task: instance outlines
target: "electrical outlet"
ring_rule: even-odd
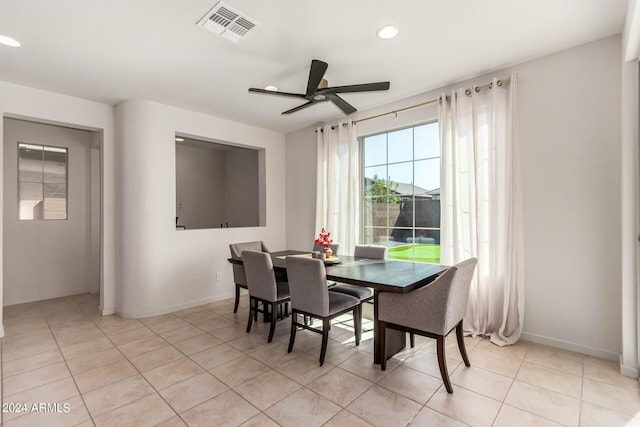
[[[217,272],[216,275],[216,281],[222,281],[222,272]]]

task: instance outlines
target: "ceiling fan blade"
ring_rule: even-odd
[[[311,97],[316,91],[328,67],[328,63],[315,59],[313,59],[311,63],[306,94],[307,97]]]
[[[282,96],[293,97],[297,98],[306,99],[305,94],[287,93],[289,92],[274,91],[256,88],[251,88],[247,90],[252,93],[257,93],[271,95]]]
[[[330,87],[318,90],[316,93],[326,95],[328,94],[345,93],[375,91],[388,90],[390,86],[390,82],[381,82],[351,85]]]
[[[357,111],[355,107],[354,107],[339,96],[335,94],[326,94],[327,99],[331,101],[347,115]]]
[[[315,101],[310,101],[306,103],[299,106],[283,112],[280,114],[284,115],[287,115],[303,109],[308,107],[316,103]]]

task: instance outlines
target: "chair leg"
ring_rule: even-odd
[[[437,342],[437,352],[438,362],[442,378],[446,389],[448,393],[452,394],[453,390],[450,381],[446,362],[445,349],[445,336],[439,336],[436,338]]]
[[[295,339],[297,327],[296,328],[297,317],[297,313],[294,311],[292,311],[292,316],[291,330],[289,344],[288,349],[288,353],[291,353],[292,351]]]
[[[250,297],[249,311],[248,322],[246,332],[249,333],[251,329],[252,325],[252,322],[254,318],[253,315],[255,310],[254,307],[254,301],[256,304],[256,309],[257,307],[257,301]]]
[[[456,333],[458,345],[461,355],[466,366],[469,367],[471,366],[466,350],[464,339],[463,330],[463,324],[462,319],[456,327]]]
[[[355,342],[356,346],[359,346],[361,338],[362,320],[362,303],[354,308],[353,315]]]
[[[272,342],[275,330],[277,318],[275,315],[276,309],[277,311],[277,303],[273,302],[272,304],[271,302],[271,309],[272,313],[270,327],[268,339],[268,343]]]
[[[378,321],[378,327],[380,352],[381,370],[386,370],[386,359],[387,361],[386,354],[386,323],[383,321]]]
[[[327,348],[329,331],[330,329],[330,319],[324,318],[323,321],[322,339],[322,343],[320,357],[319,362],[320,360],[320,366],[322,366],[324,362]]]
[[[233,312],[236,313],[237,313],[238,308],[239,304],[240,292],[240,287],[237,283],[235,286],[235,297],[234,308]]]
[[[415,334],[411,333],[409,334],[410,336],[410,344],[411,348],[414,348],[415,346]]]

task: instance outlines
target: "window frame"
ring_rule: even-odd
[[[414,129],[421,126],[433,124],[439,121],[435,118],[421,122],[410,124],[396,128],[383,130],[368,134],[362,135],[358,137],[358,142],[361,148],[359,151],[359,163],[361,179],[360,213],[360,223],[359,238],[360,242],[375,244],[375,242],[368,242],[367,237],[367,230],[386,229],[388,235],[395,229],[411,231],[411,236],[415,240],[418,231],[422,230],[426,232],[431,231],[435,231],[441,234],[441,227],[424,227],[416,225],[416,198],[415,183],[414,185],[410,196],[412,201],[412,227],[397,227],[393,224],[389,224],[390,210],[390,204],[386,203],[387,207],[386,214],[386,226],[367,225],[365,220],[367,212],[366,207],[372,197],[366,195],[367,189],[366,185],[365,170],[368,167],[386,167],[386,175],[384,178],[388,183],[389,173],[389,166],[411,162],[412,172],[412,176],[415,182],[416,162],[439,159],[440,168],[442,168],[441,161],[442,154],[440,150],[438,157],[432,157],[416,158],[415,139],[413,140],[412,155],[412,160],[389,162],[389,144],[388,135],[385,142],[386,148],[386,163],[365,166],[365,158],[366,152],[365,143],[365,139],[381,135],[387,135],[394,132],[410,129],[414,132]],[[411,260],[421,262],[415,256],[415,252],[412,251],[413,254]],[[410,195],[398,195],[402,198]],[[385,197],[390,196],[388,191]],[[436,199],[440,199],[439,195]]]
[[[16,171],[17,197],[17,213],[18,221],[65,221],[69,219],[69,147],[58,146],[39,143],[34,143],[17,141],[17,167]],[[47,182],[45,176],[45,151],[64,153],[64,218],[46,218],[45,189],[45,184],[62,184],[58,182]],[[22,218],[21,215],[21,189],[23,183],[38,184],[42,185],[41,197],[42,209],[42,217],[34,218]],[[21,154],[21,150],[30,147],[33,149],[38,149],[42,151],[42,155],[40,161],[42,169],[42,181],[30,181],[21,179]]]

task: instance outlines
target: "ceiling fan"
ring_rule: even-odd
[[[340,93],[348,93],[374,91],[388,90],[390,86],[390,82],[382,82],[350,85],[342,86],[328,87],[328,82],[323,77],[329,65],[325,62],[315,59],[311,63],[306,93],[302,94],[284,92],[273,90],[254,88],[250,88],[248,92],[291,97],[308,100],[307,102],[301,105],[281,113],[284,115],[290,114],[320,102],[331,101],[347,115],[358,110],[338,95]]]

